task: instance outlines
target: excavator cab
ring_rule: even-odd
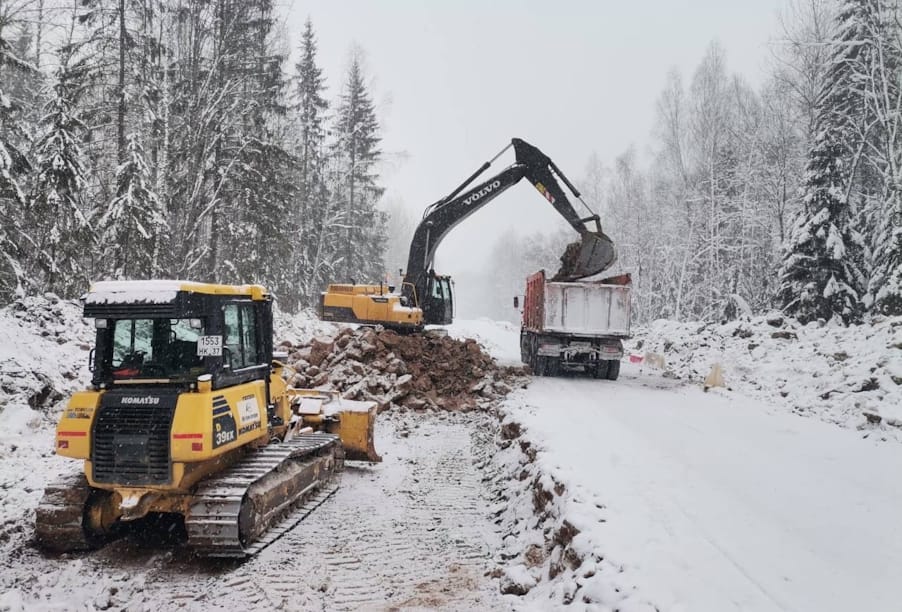
[[[423,299],[422,308],[425,322],[432,324],[444,325],[451,324],[453,320],[453,296],[451,278],[447,275],[437,275],[432,271],[427,280],[427,290]]]

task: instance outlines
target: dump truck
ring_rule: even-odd
[[[620,361],[623,355],[623,339],[630,337],[630,302],[631,280],[629,273],[597,280],[559,281],[546,278],[546,271],[542,270],[528,277],[524,297],[520,340],[521,358],[537,376],[555,376],[564,371],[581,370],[597,378],[616,380],[619,375]],[[519,308],[519,297],[514,297],[514,306]]]
[[[85,296],[84,317],[94,319],[97,337],[90,353],[91,384],[71,397],[59,418],[54,443],[56,454],[82,462],[80,470],[48,484],[36,512],[35,533],[38,545],[55,552],[94,549],[145,524],[167,518],[182,526],[188,544],[199,556],[243,558],[259,552],[334,492],[345,460],[380,461],[373,444],[376,403],[346,400],[327,392],[292,388],[285,380],[286,367],[273,347],[272,295],[261,285],[223,285],[170,280],[97,282]]]

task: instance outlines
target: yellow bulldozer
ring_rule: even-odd
[[[83,471],[48,485],[36,513],[36,540],[44,548],[55,551],[92,549],[129,531],[130,527],[150,518],[171,517],[182,523],[188,544],[202,557],[245,557],[261,550],[332,494],[345,460],[380,461],[373,442],[375,403],[346,400],[325,392],[291,388],[284,379],[285,367],[273,349],[272,297],[261,285],[235,286],[175,281],[95,282],[85,299],[84,315],[96,325],[96,344],[91,353],[91,388],[73,395],[58,422],[55,444],[57,454],[83,461]]]

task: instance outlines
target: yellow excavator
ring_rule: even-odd
[[[327,393],[291,388],[282,376],[285,367],[273,350],[272,296],[260,285],[234,286],[175,281],[95,282],[85,299],[84,316],[95,320],[97,342],[91,353],[92,387],[72,396],[58,422],[55,444],[57,454],[83,461],[83,471],[48,485],[36,512],[36,541],[51,551],[89,550],[128,532],[130,526],[167,516],[183,525],[188,544],[202,557],[245,557],[261,550],[332,494],[345,460],[381,461],[372,443],[376,403],[346,400]]]
[[[458,224],[525,177],[542,196],[561,214],[580,236],[580,241],[571,244],[561,258],[562,265],[554,281],[572,281],[599,273],[609,268],[617,259],[611,238],[601,231],[600,218],[596,213],[582,218],[576,211],[559,183],[558,177],[579,201],[591,212],[575,187],[551,159],[534,146],[518,138],[513,138],[510,144],[483,165],[450,194],[427,208],[411,242],[407,266],[399,293],[384,284],[330,284],[321,297],[319,315],[324,321],[382,325],[401,331],[420,331],[426,325],[449,325],[453,318],[452,282],[449,276],[435,274],[433,267],[435,253],[441,241]],[[515,163],[491,178],[471,187],[471,183],[512,146],[515,153]]]

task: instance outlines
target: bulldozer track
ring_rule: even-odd
[[[244,543],[239,527],[239,517],[251,486],[276,471],[286,462],[314,462],[322,451],[332,451],[339,446],[339,436],[323,433],[314,433],[297,437],[285,443],[264,447],[222,473],[201,483],[196,492],[185,524],[189,543],[197,555],[208,557],[222,557],[241,558],[257,554],[293,527],[337,490],[337,484],[332,477],[328,481],[314,480],[302,490],[299,496],[285,500],[284,504],[272,510],[273,519],[269,527],[258,540]],[[290,511],[290,516],[283,516]]]
[[[83,528],[85,505],[91,492],[84,474],[79,472],[64,477],[47,485],[40,503],[36,509],[35,530],[35,539],[40,545],[49,550],[60,552],[90,550],[95,544],[89,540]]]

